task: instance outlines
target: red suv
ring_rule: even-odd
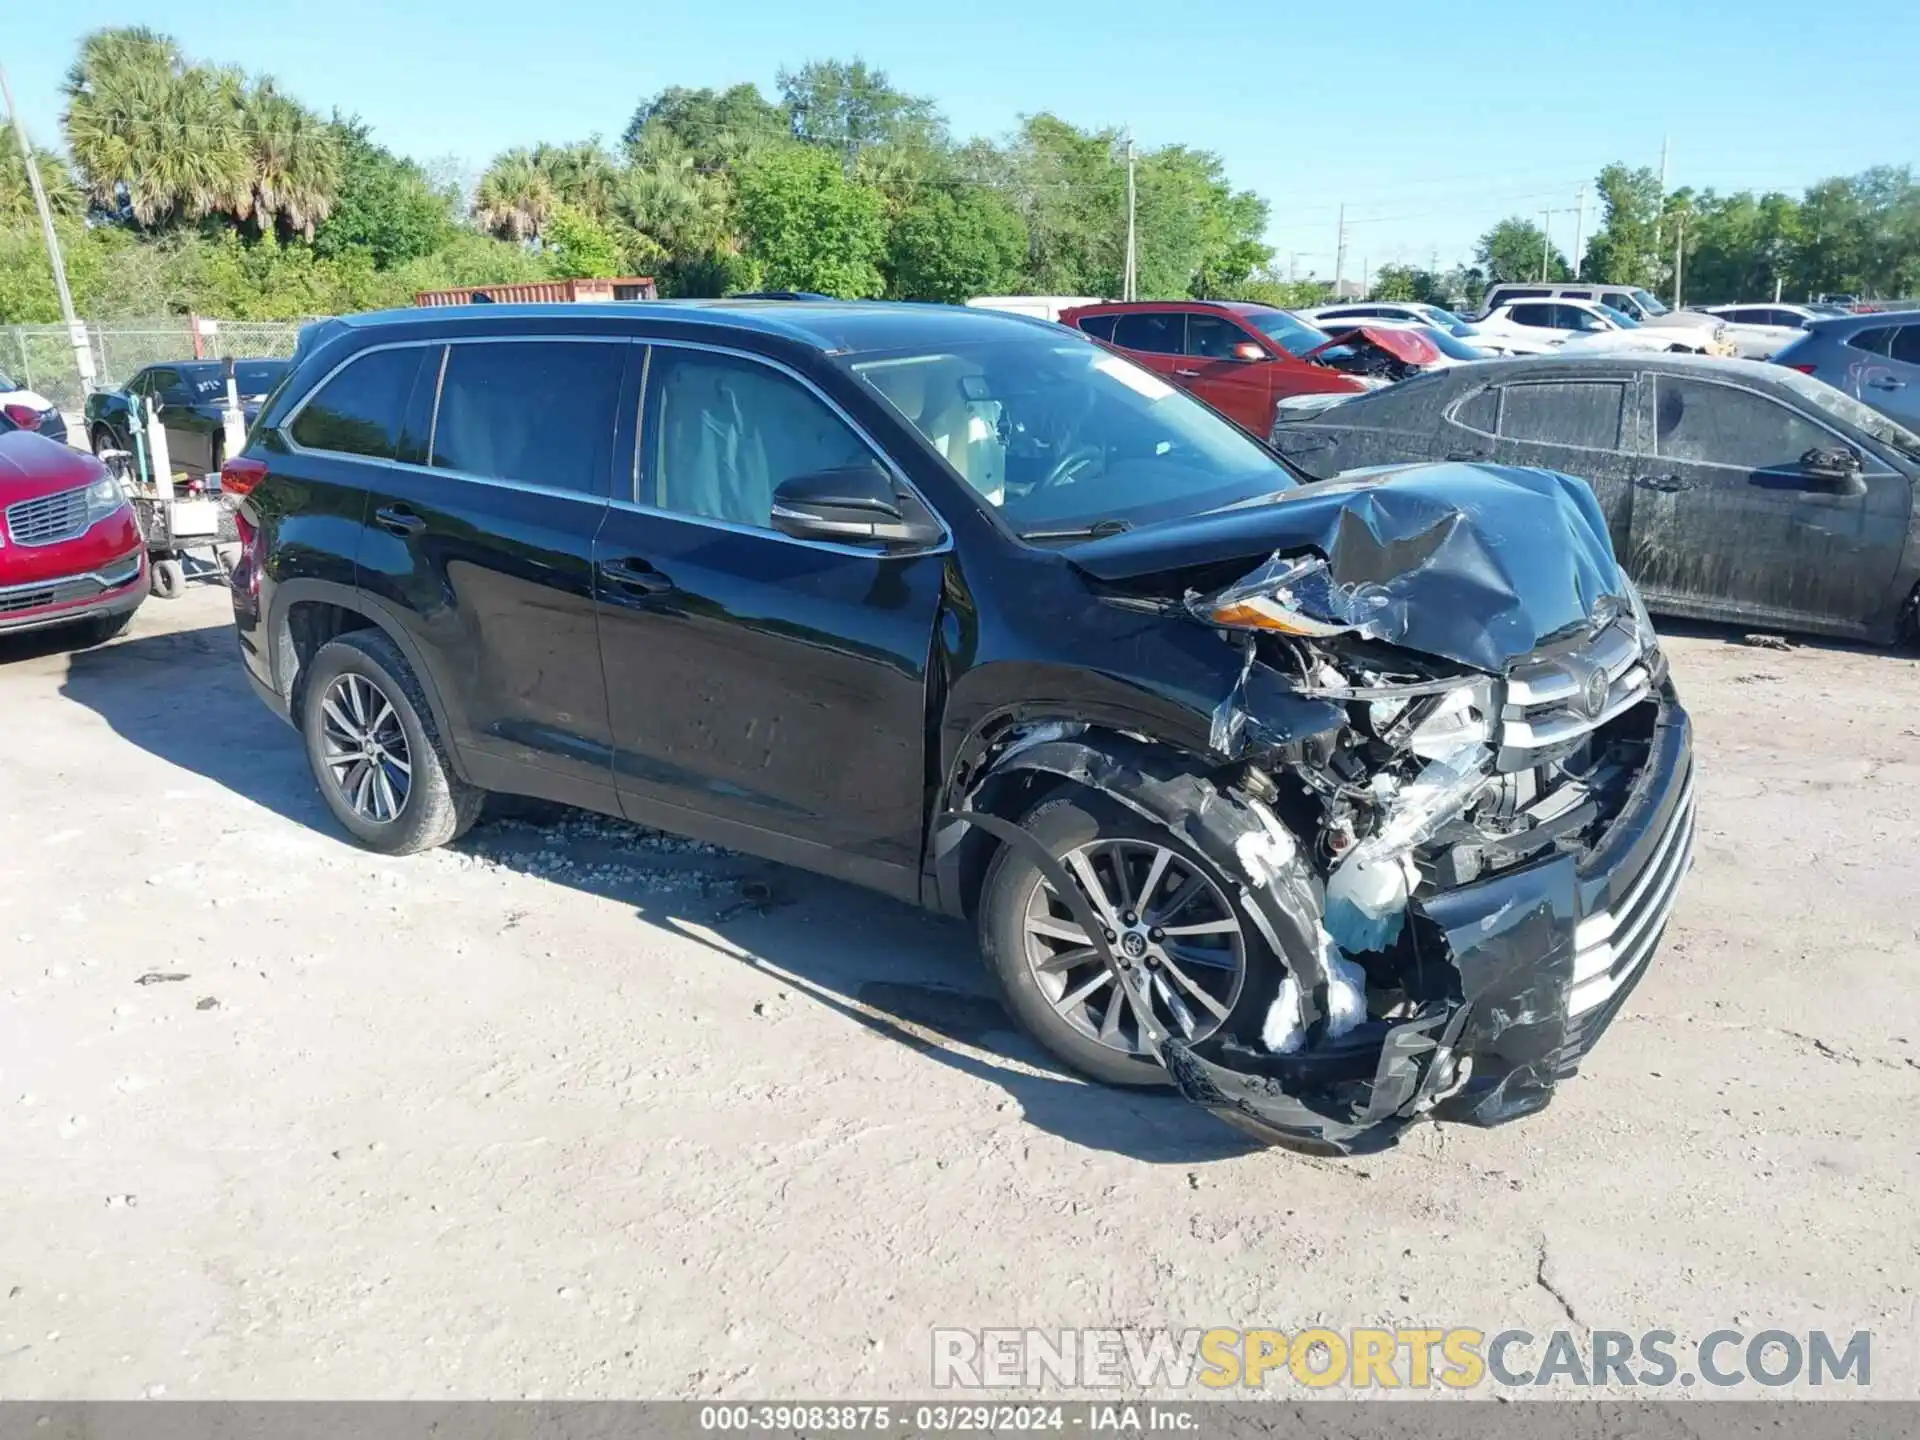
[[[16,431],[0,435],[0,634],[69,624],[88,627],[90,641],[104,640],[122,629],[148,593],[146,545],[122,486],[95,458],[33,432]]]
[[[1160,301],[1090,305],[1062,312],[1060,321],[1127,353],[1131,359],[1193,393],[1263,441],[1272,433],[1276,404],[1281,398],[1312,393],[1356,393],[1373,387],[1366,379],[1333,368],[1321,358],[1324,352],[1347,346],[1283,310],[1250,302]],[[1435,358],[1431,345],[1405,331],[1368,331],[1366,337],[1410,364],[1425,365]]]

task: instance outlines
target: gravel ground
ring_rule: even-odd
[[[388,862],[346,844],[315,796],[296,738],[251,697],[233,653],[222,593],[147,605],[117,644],[70,656],[43,639],[0,644],[0,1393],[11,1397],[904,1396],[929,1393],[933,1326],[1471,1325],[1485,1329],[1873,1330],[1873,1395],[1920,1396],[1913,1217],[1920,1065],[1915,846],[1920,829],[1920,663],[1895,655],[1808,644],[1777,652],[1700,628],[1670,642],[1700,732],[1702,825],[1694,871],[1654,969],[1582,1073],[1541,1117],[1492,1131],[1424,1126],[1387,1155],[1343,1163],[1254,1148],[1174,1097],[1089,1088],[1050,1070],[990,1002],[965,929],[845,886],[591,817],[530,809],[485,823],[456,850]]]

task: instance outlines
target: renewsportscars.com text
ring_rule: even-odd
[[[1668,1330],[1553,1332],[1435,1328],[1278,1329],[1136,1330],[935,1329],[931,1383],[941,1390],[1158,1389],[1212,1391],[1232,1389],[1462,1390],[1551,1386],[1661,1388],[1811,1385],[1867,1389],[1871,1382],[1871,1333],[1715,1330],[1692,1342]]]

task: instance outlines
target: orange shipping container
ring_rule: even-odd
[[[624,277],[611,279],[585,278],[463,287],[416,293],[415,304],[419,306],[463,305],[473,303],[566,303],[650,300],[659,298],[654,280],[649,277]]]

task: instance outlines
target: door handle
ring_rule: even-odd
[[[382,528],[396,535],[404,537],[417,534],[426,527],[426,521],[403,505],[381,507],[375,513],[375,522]]]
[[[1638,487],[1664,493],[1676,493],[1690,488],[1691,482],[1678,475],[1669,475],[1637,477],[1633,483]]]
[[[599,569],[602,576],[617,585],[642,595],[659,595],[675,588],[669,577],[641,559],[630,557],[626,559],[601,562]]]
[[[1904,388],[1906,381],[1891,377],[1877,377],[1866,382],[1870,387],[1889,391]]]
[[[1185,378],[1198,378],[1202,372],[1194,369],[1180,369],[1178,368],[1173,371],[1174,376]]]

